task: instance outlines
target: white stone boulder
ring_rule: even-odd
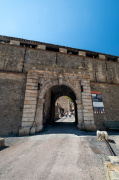
[[[97,140],[101,141],[105,139],[106,140],[108,140],[108,135],[106,131],[101,131],[97,130]]]

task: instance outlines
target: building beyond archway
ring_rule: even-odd
[[[55,120],[55,103],[58,98],[62,96],[68,96],[73,100],[75,107],[75,111],[77,112],[76,100],[76,96],[73,91],[72,89],[67,86],[63,85],[56,85],[54,86],[53,86],[49,89],[47,91],[44,98],[45,99],[44,102],[43,120],[44,123],[49,122],[49,123],[53,123]],[[77,124],[77,113],[74,115],[76,115],[75,118]]]
[[[58,119],[61,115],[61,111],[62,113],[63,111],[65,118],[67,114],[68,116],[70,111],[73,116],[75,113],[74,101],[69,97],[67,96],[62,96],[58,98],[55,103],[55,119]]]
[[[38,70],[30,70],[27,76],[26,92],[25,95],[24,108],[21,128],[19,129],[20,134],[27,134],[30,132],[31,134],[42,131],[44,122],[44,117],[46,122],[47,121],[53,122],[55,117],[55,103],[56,99],[63,95],[67,95],[67,96],[71,97],[74,102],[75,106],[76,113],[76,120],[78,128],[80,129],[84,128],[89,129],[95,129],[92,103],[90,87],[90,83],[89,79],[90,77],[88,73],[79,73],[81,74],[75,73],[66,73],[61,71],[59,72],[48,71]],[[29,113],[29,108],[31,108],[31,113]]]

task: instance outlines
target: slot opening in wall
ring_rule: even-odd
[[[118,62],[117,57],[107,57],[106,60],[109,61]]]
[[[0,40],[0,43],[6,44],[10,44],[10,41],[8,41]]]
[[[83,92],[83,86],[81,86],[81,92]]]
[[[74,55],[78,55],[78,52],[75,51],[71,53]]]
[[[38,83],[38,90],[40,90],[40,83]]]
[[[94,58],[100,58],[98,57],[99,55],[98,54],[94,54],[94,53],[87,52],[86,55],[87,57]]]
[[[78,51],[76,51],[68,50],[67,53],[68,54],[78,55]]]
[[[31,48],[36,48],[38,46],[36,45],[28,44],[24,43],[20,43],[20,46]]]
[[[46,45],[46,50],[51,51],[59,52],[59,48],[51,47],[47,47]]]

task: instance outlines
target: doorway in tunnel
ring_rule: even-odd
[[[69,120],[70,122],[70,118],[73,118],[73,120],[75,116],[75,112],[74,103],[73,101],[70,97],[66,96],[62,96],[58,98],[55,103],[55,121],[56,121],[60,118],[65,118]]]
[[[54,86],[53,86],[49,89],[46,92],[44,98],[43,116],[43,123],[44,125],[53,123],[57,122],[58,118],[61,118],[61,111],[64,119],[66,116],[66,112],[68,118],[71,113],[71,117],[74,117],[74,122],[77,123],[77,106],[75,100],[76,100],[76,96],[72,89],[70,87],[63,85],[56,85]]]

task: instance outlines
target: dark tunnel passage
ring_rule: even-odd
[[[75,112],[75,123],[77,123],[77,108],[75,100],[76,100],[76,96],[72,89],[67,86],[63,85],[54,85],[56,86],[52,86],[49,90],[48,89],[45,95],[45,100],[43,110],[43,121],[44,125],[48,123],[48,124],[50,123],[54,123],[55,121],[55,103],[58,98],[62,96],[67,96],[71,98],[73,100]]]

